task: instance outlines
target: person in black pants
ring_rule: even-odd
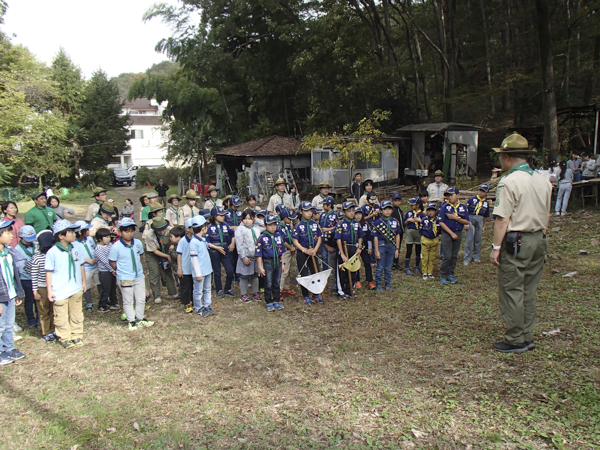
[[[402,240],[404,231],[404,227],[403,220],[404,214],[401,208],[400,208],[402,196],[399,192],[394,192],[392,195],[392,217],[398,221],[400,225],[400,245],[402,244]],[[393,270],[401,270],[402,268],[399,262],[399,258],[395,258],[393,262]]]
[[[362,174],[360,173],[356,173],[354,177],[354,181],[351,185],[351,193],[352,197],[356,199],[357,202],[359,202],[361,197],[364,193],[364,188],[362,185]]]
[[[154,188],[158,195],[158,202],[162,204],[162,206],[166,208],[167,206],[167,191],[169,190],[169,186],[165,184],[164,183],[163,179],[159,179],[159,184]]]

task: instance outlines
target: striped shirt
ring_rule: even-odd
[[[36,252],[32,258],[26,263],[25,270],[28,271],[31,276],[32,286],[32,290],[36,290],[40,287],[46,287],[46,277],[45,264],[46,254],[44,253]]]
[[[95,256],[98,262],[98,267],[100,272],[114,272],[113,268],[109,265],[109,257],[111,249],[113,244],[109,243],[108,245],[97,245],[95,249]]]

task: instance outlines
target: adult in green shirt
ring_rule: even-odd
[[[32,198],[36,205],[25,214],[24,221],[26,225],[30,225],[35,229],[36,233],[47,229],[51,230],[55,221],[58,220],[56,213],[53,209],[47,206],[47,198],[45,193],[41,192],[36,192],[32,197]]]

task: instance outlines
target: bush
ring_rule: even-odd
[[[113,170],[104,168],[93,172],[89,172],[85,174],[81,177],[81,183],[82,187],[88,187],[99,186],[107,189],[111,187],[113,183]]]
[[[172,186],[178,186],[178,176],[182,173],[181,169],[164,167],[153,169],[149,169],[145,167],[141,167],[136,174],[136,187],[141,188],[150,183],[151,186],[155,186],[158,184],[158,180],[162,178],[165,184]]]

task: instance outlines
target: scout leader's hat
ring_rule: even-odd
[[[160,203],[156,202],[151,202],[150,205],[149,213],[155,212],[160,210],[164,210],[164,208]]]
[[[106,202],[105,202],[99,207],[99,211],[112,215],[116,212],[115,211],[113,204]]]
[[[434,177],[441,176],[442,176],[443,178],[444,174],[442,170],[436,170],[434,174]]]
[[[323,188],[331,188],[331,186],[328,181],[324,180],[319,183],[319,190]]]
[[[149,199],[157,198],[158,196],[159,195],[155,192],[151,192],[149,193],[145,196]]]
[[[196,199],[200,198],[193,189],[190,189],[186,191],[185,198],[188,199]]]
[[[287,182],[282,178],[278,178],[274,184],[274,186],[277,186],[281,184],[287,184]]]
[[[143,205],[144,201],[143,202],[144,198],[147,198],[147,194],[145,192],[139,199],[140,203],[142,203]]]
[[[96,187],[92,189],[93,197],[95,197],[104,192],[108,192],[106,191],[108,190],[101,187]]]
[[[151,228],[156,231],[160,231],[167,228],[168,227],[168,223],[164,217],[154,217],[152,220],[151,224]]]
[[[176,194],[172,194],[167,201],[168,203],[172,203],[173,200],[176,199],[179,201],[180,201],[183,199]]]
[[[37,192],[33,194],[31,198],[35,201],[38,198],[42,196],[47,197],[45,192]]]
[[[510,153],[523,154],[534,154],[538,152],[534,149],[530,149],[528,141],[522,136],[519,133],[515,132],[513,134],[505,138],[502,142],[500,148],[493,148],[494,151],[498,153],[505,153],[512,154]]]
[[[208,189],[208,193],[210,193],[212,191],[218,191],[218,188],[214,185],[210,185]]]

